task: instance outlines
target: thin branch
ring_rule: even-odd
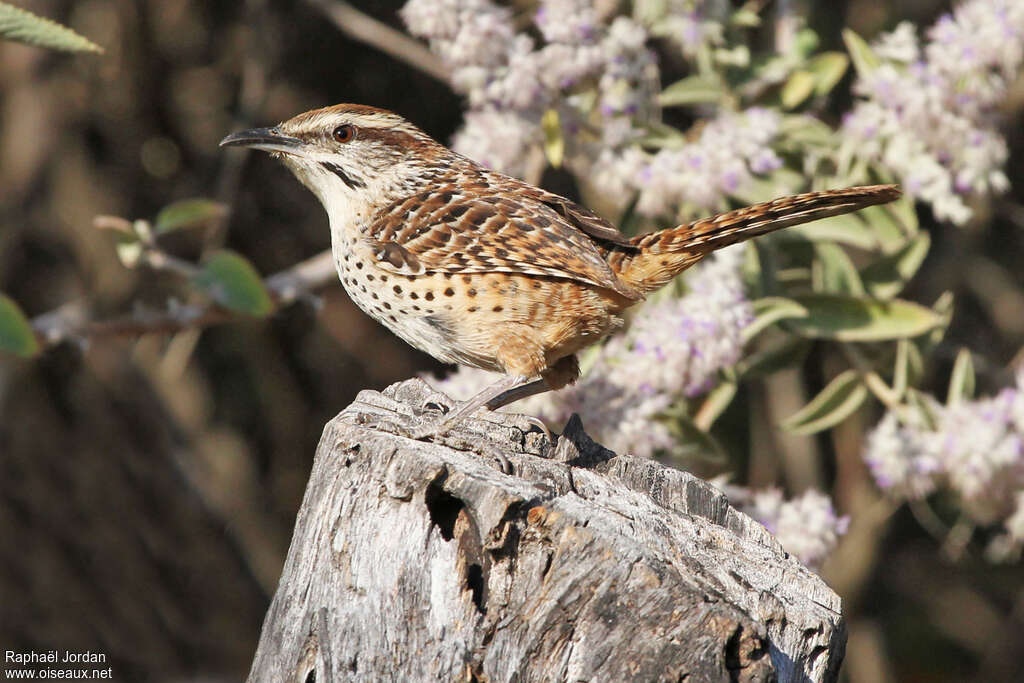
[[[188,304],[171,302],[166,310],[137,308],[132,314],[107,320],[93,320],[85,302],[75,301],[33,318],[32,325],[43,346],[52,346],[66,340],[85,342],[95,338],[112,337],[135,337],[152,333],[168,334],[188,329],[201,328],[247,318],[211,302]],[[331,254],[329,250],[264,279],[264,284],[275,304],[282,307],[305,297],[315,301],[311,293],[337,279]],[[185,275],[188,271],[185,267],[196,268],[192,264],[174,259],[161,252],[149,252],[160,255],[156,259],[151,255],[144,260],[149,265]]]
[[[318,9],[335,24],[338,29],[350,37],[369,45],[447,84],[450,73],[439,57],[422,44],[405,34],[363,13],[348,3],[337,0],[305,0],[311,5]]]

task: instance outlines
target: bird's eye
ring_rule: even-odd
[[[355,136],[355,127],[349,124],[344,124],[334,129],[332,133],[334,140],[340,143],[346,143],[352,140]]]

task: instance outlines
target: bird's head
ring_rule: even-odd
[[[424,168],[447,150],[402,117],[389,111],[361,105],[342,104],[304,113],[273,127],[252,129],[230,134],[221,141],[220,146],[244,146],[269,152],[286,164],[299,180],[313,191],[330,214],[339,203],[352,204],[378,201],[395,192],[406,190],[424,174]]]

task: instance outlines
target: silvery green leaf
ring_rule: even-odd
[[[865,267],[861,272],[861,278],[868,292],[876,298],[887,299],[896,296],[916,273],[927,255],[930,245],[930,237],[928,233],[920,232],[901,249],[891,254],[882,257]]]
[[[736,373],[745,379],[759,377],[771,374],[785,368],[799,364],[806,355],[812,345],[811,341],[797,337],[789,336],[781,342],[756,351],[744,357],[735,367]]]
[[[668,86],[659,96],[659,103],[664,107],[710,103],[718,102],[723,94],[722,84],[717,78],[700,75],[691,75]]]
[[[865,40],[849,28],[842,31],[842,37],[858,75],[863,78],[867,76],[879,66],[880,60]]]
[[[975,374],[971,354],[968,349],[964,348],[957,355],[952,372],[948,391],[946,404],[950,405],[973,398],[975,388]]]
[[[838,375],[816,396],[802,408],[781,423],[782,428],[797,434],[812,434],[834,426],[850,415],[861,405],[868,395],[868,391],[861,381],[858,373],[853,370],[847,370]]]
[[[742,333],[744,342],[751,340],[761,332],[777,322],[791,318],[804,318],[808,313],[807,309],[792,299],[781,297],[763,297],[752,302],[755,317],[753,321],[745,327]]]
[[[782,88],[780,94],[780,99],[782,104],[785,109],[790,110],[795,108],[801,104],[814,92],[815,84],[815,76],[808,71],[802,70],[797,70],[791,74]]]
[[[839,82],[845,74],[849,65],[849,58],[842,52],[825,52],[817,55],[808,62],[808,70],[814,75],[815,83],[815,95],[822,96],[828,94]]]
[[[864,221],[865,220],[852,213],[822,219],[809,223],[792,227],[778,233],[778,239],[783,239],[798,237],[816,242],[824,240],[845,244],[867,250],[879,248],[879,243],[877,237]]]
[[[89,40],[66,27],[4,2],[0,2],[0,39],[4,39],[50,49],[71,52],[87,52],[102,53],[103,49]]]
[[[787,319],[784,325],[795,333],[808,338],[826,338],[840,341],[873,342],[917,337],[942,325],[944,319],[932,310],[918,304],[902,300],[880,301],[868,298],[833,294],[813,294],[793,297],[795,301],[807,309],[807,316]]]
[[[845,251],[834,243],[826,242],[818,242],[814,245],[816,257],[813,264],[812,275],[815,291],[821,292],[859,296],[863,295],[865,291],[858,272],[852,261]]]

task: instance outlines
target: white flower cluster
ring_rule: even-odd
[[[960,497],[964,511],[978,524],[989,524],[1005,519],[1006,531],[1018,545],[1024,543],[1024,416],[1024,370],[1017,375],[1016,387],[1006,389],[994,397],[973,401],[960,401],[947,407],[930,400],[926,411],[912,409],[905,414],[888,413],[868,437],[864,457],[879,486],[898,498],[921,498],[941,487],[948,487]]]
[[[967,0],[933,26],[922,49],[914,26],[906,22],[874,44],[874,52],[885,61],[876,69],[856,82],[853,90],[863,98],[847,116],[842,127],[848,152],[883,164],[896,172],[908,193],[933,205],[936,216],[962,225],[972,214],[964,201],[965,195],[1004,191],[1009,184],[1001,169],[1007,158],[1007,145],[996,127],[994,114],[1024,61],[1024,4],[1018,0]]]
[[[784,548],[811,569],[818,569],[838,544],[839,538],[846,533],[850,521],[848,516],[837,516],[830,498],[821,492],[810,490],[788,501],[784,500],[781,490],[774,488],[751,490],[735,486],[718,484],[726,493],[733,505],[765,526],[778,540]]]
[[[673,215],[681,203],[697,209],[720,208],[723,195],[736,191],[753,176],[777,169],[782,162],[770,147],[779,130],[779,114],[759,107],[722,115],[703,127],[697,141],[648,155],[633,144],[639,136],[638,125],[657,119],[659,79],[654,55],[646,45],[653,35],[669,37],[689,56],[701,46],[720,41],[722,25],[703,16],[707,3],[694,0],[674,0],[636,9],[640,21],[599,11],[595,0],[548,0],[540,2],[534,21],[545,41],[541,46],[525,33],[515,31],[510,13],[488,0],[451,1],[410,0],[401,12],[411,33],[426,39],[452,70],[452,85],[468,97],[470,107],[463,127],[453,142],[454,149],[494,169],[521,176],[525,173],[528,150],[542,143],[541,117],[549,108],[559,111],[569,156],[566,163],[594,182],[596,189],[625,204],[639,192],[639,210],[648,216]]]
[[[544,394],[513,405],[508,409],[539,416],[553,426],[560,426],[574,413],[578,413],[595,438],[613,450],[648,458],[659,452],[671,452],[680,445],[668,426],[656,418],[679,398],[696,396],[712,387],[719,370],[737,362],[741,355],[742,330],[753,318],[752,309],[744,294],[740,272],[743,253],[742,245],[718,252],[690,278],[693,290],[687,295],[641,306],[627,331],[612,338],[597,351],[597,358],[581,381],[558,392]],[[463,367],[436,385],[440,390],[465,400],[497,379],[495,374]]]
[[[634,147],[626,147],[620,154],[607,150],[598,157],[591,170],[591,176],[596,188],[608,196],[630,197],[638,193],[637,211],[648,216],[671,214],[674,208],[684,204],[703,209],[719,209],[723,197],[740,189],[755,175],[768,173],[780,167],[782,162],[770,145],[779,133],[780,115],[772,110],[755,107],[736,113],[725,113],[707,123],[696,140],[677,148],[664,148],[650,155]]]
[[[649,26],[653,35],[669,39],[677,45],[685,56],[694,57],[705,47],[720,45],[723,41],[723,27],[722,22],[727,20],[730,9],[728,2],[720,0],[633,0],[634,14],[644,25]]]

